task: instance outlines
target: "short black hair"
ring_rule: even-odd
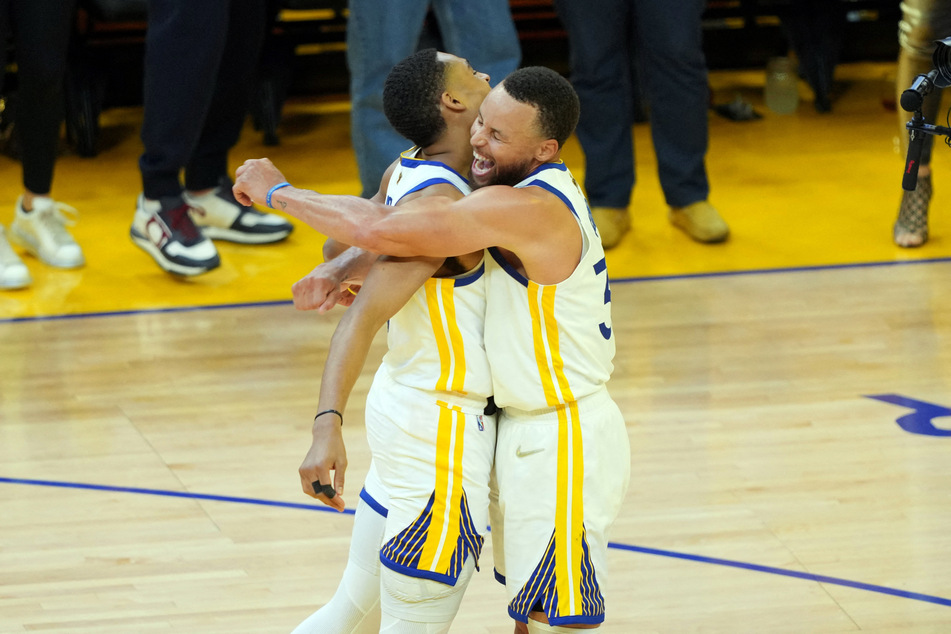
[[[558,73],[546,67],[533,66],[516,70],[503,80],[504,89],[515,100],[535,107],[538,111],[539,132],[547,138],[555,139],[561,148],[576,128],[580,114],[580,101],[570,82]]]
[[[420,147],[425,147],[436,141],[448,127],[441,115],[439,104],[445,86],[446,64],[438,61],[436,48],[429,48],[417,52],[398,63],[390,72],[385,82],[383,94],[383,106],[385,116],[396,131]]]

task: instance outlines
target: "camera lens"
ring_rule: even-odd
[[[951,37],[936,41],[936,48],[933,54],[933,61],[934,67],[937,71],[937,75],[934,82],[937,87],[942,88],[951,86]]]

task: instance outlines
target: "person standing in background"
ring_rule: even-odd
[[[76,210],[53,199],[50,195],[62,121],[64,97],[63,86],[70,34],[75,5],[74,0],[0,0],[0,92],[2,92],[7,50],[6,37],[13,32],[18,68],[18,105],[15,123],[21,146],[23,193],[16,202],[13,221],[10,227],[10,239],[49,266],[68,269],[82,266],[85,261],[81,248],[65,228],[70,222],[63,212],[75,214]],[[0,290],[27,287],[32,280],[27,268],[11,247],[0,224]]]
[[[382,96],[385,79],[392,68],[416,50],[430,5],[434,13],[442,40],[441,50],[469,60],[473,67],[500,80],[518,67],[521,57],[520,45],[507,0],[485,0],[477,3],[470,0],[404,0],[398,3],[387,0],[350,0],[347,30],[347,59],[350,72],[351,124],[352,143],[357,159],[363,197],[368,198],[376,193],[382,176],[394,157],[407,148],[407,141],[390,127],[383,112]]]
[[[581,101],[581,118],[576,132],[586,157],[585,188],[604,248],[615,247],[630,228],[629,204],[635,176],[631,128],[636,110],[634,98],[641,86],[650,109],[649,117],[662,189],[669,207],[669,221],[700,243],[717,243],[728,239],[729,227],[708,200],[709,186],[704,160],[707,149],[709,92],[706,62],[702,47],[701,17],[705,7],[703,0],[602,0],[595,11],[586,0],[555,0],[554,5],[569,35],[571,79]],[[640,63],[637,70],[643,81],[640,87],[633,86],[633,51],[635,47]]]
[[[901,93],[910,87],[917,75],[929,72],[933,66],[932,58],[936,39],[951,35],[951,0],[906,0],[901,4],[902,19],[899,25],[899,43],[900,47],[896,80],[897,101],[900,102]],[[898,246],[906,248],[919,247],[928,240],[928,213],[933,190],[930,168],[930,161],[933,144],[933,135],[925,135],[919,166],[916,190],[903,192],[899,212],[893,227],[893,241]],[[942,91],[936,89],[924,98],[922,113],[929,123],[934,123],[939,111]],[[909,139],[905,125],[912,116],[899,107],[898,112],[900,130],[899,134],[902,141],[902,157],[906,156]]]
[[[267,21],[265,0],[149,0],[144,69],[144,116],[141,137],[146,148],[139,161],[143,184],[130,232],[132,240],[168,272],[185,276],[202,274],[221,265],[212,238],[250,244],[271,243],[285,239],[294,227],[283,218],[238,204],[232,194],[227,161],[229,151],[237,142],[248,110]],[[179,177],[184,169],[184,187]]]

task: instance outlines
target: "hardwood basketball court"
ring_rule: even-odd
[[[720,247],[695,244],[667,224],[646,126],[635,126],[639,179],[634,198],[634,230],[608,257],[618,354],[611,391],[627,418],[632,446],[632,480],[612,537],[605,632],[951,632],[951,389],[951,282],[951,223],[944,186],[951,150],[935,146],[936,187],[929,244],[917,251],[894,248],[889,237],[900,194],[902,156],[895,154],[896,116],[880,103],[890,94],[894,65],[854,64],[839,68],[845,90],[830,115],[818,115],[804,102],[793,116],[771,115],[762,104],[762,73],[714,73],[711,78],[718,103],[740,94],[765,116],[760,122],[734,123],[711,114],[710,197],[732,226],[732,239]],[[34,283],[28,290],[0,293],[0,632],[287,632],[331,596],[345,563],[352,516],[319,509],[300,492],[296,469],[307,448],[323,360],[340,308],[325,316],[294,311],[289,285],[319,262],[322,237],[301,224],[285,244],[261,247],[221,244],[222,268],[199,278],[181,281],[165,274],[127,238],[137,192],[140,112],[132,107],[103,114],[104,148],[94,160],[62,155],[53,193],[82,212],[74,234],[86,250],[87,265],[78,271],[54,271],[27,257]],[[334,193],[357,193],[346,104],[304,100],[288,104],[278,148],[266,148],[249,127],[231,160],[269,155],[294,184]],[[511,632],[503,589],[492,579],[489,549],[451,631],[466,634]],[[385,344],[380,336],[348,409],[345,430],[350,463],[344,499],[353,507],[369,462],[362,421],[364,396]],[[20,179],[16,163],[0,157],[0,222],[9,223]],[[564,159],[580,180],[585,164],[574,139]]]

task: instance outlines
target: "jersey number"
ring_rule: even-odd
[[[609,284],[609,279],[606,270],[606,259],[604,257],[594,265],[594,271],[596,275],[605,274],[604,304],[606,305],[610,303],[611,299],[611,294]],[[604,322],[599,323],[600,332],[606,341],[611,338],[612,332],[612,328]]]

